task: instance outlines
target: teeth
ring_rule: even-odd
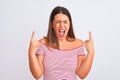
[[[65,30],[59,30],[59,32],[65,32]]]

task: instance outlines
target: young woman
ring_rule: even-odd
[[[31,72],[36,79],[39,79],[44,73],[44,80],[76,80],[76,74],[82,79],[84,79],[86,77],[90,70],[93,62],[94,54],[94,46],[91,32],[89,32],[89,39],[84,42],[82,40],[78,39],[76,39],[74,34],[72,21],[71,16],[69,12],[66,8],[59,6],[57,6],[52,10],[49,21],[49,26],[47,36],[42,39],[38,40],[35,40],[34,37],[35,33],[33,31],[32,35],[28,52],[29,59],[29,63]],[[85,54],[84,49],[88,50],[87,51],[87,54]]]

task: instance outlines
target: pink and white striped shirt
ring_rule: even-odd
[[[84,48],[84,46],[81,46],[74,49],[68,50],[63,50],[53,49],[53,48],[50,50],[48,49],[46,45],[42,44],[37,51],[36,54],[43,54],[44,56],[44,66],[45,70],[44,75],[44,80],[76,80],[76,69],[78,61],[78,56],[81,55],[81,56],[85,55]]]

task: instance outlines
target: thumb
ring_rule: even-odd
[[[81,41],[84,46],[87,47],[87,45],[86,41]]]

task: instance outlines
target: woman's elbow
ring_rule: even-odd
[[[82,79],[85,79],[86,77],[87,76],[83,75],[79,77]]]
[[[87,75],[88,74],[82,73],[79,72],[79,74],[77,71],[77,75],[82,79],[85,79]]]
[[[33,74],[33,77],[37,80],[43,75],[41,74]]]

